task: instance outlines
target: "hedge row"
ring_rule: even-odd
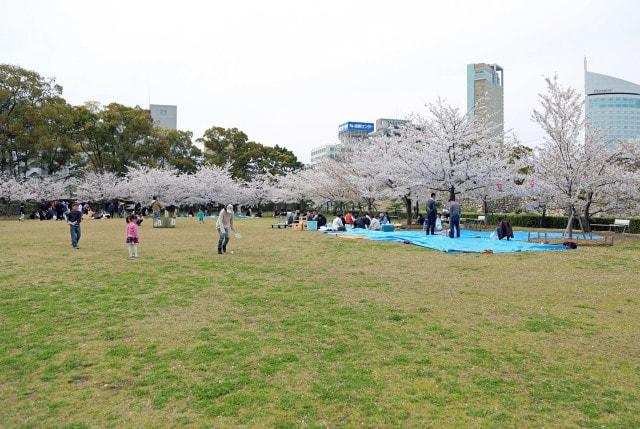
[[[13,201],[7,204],[4,200],[0,200],[0,217],[8,216],[13,217],[13,216],[17,217],[19,213],[19,208],[21,203],[17,201]],[[30,202],[25,203],[25,209],[27,216],[32,212],[38,209],[40,205],[36,203]]]
[[[508,213],[506,214],[491,214],[487,215],[487,223],[496,225],[503,219],[507,220],[513,226],[522,227],[563,229],[567,226],[568,216],[545,216],[544,218],[539,214],[530,214],[532,213],[520,214]],[[613,224],[616,218],[614,217],[594,217],[590,220],[592,224]],[[640,234],[640,218],[630,218],[630,225],[628,231],[635,234]],[[574,219],[574,227],[579,229],[579,223],[578,219]],[[478,214],[466,214],[463,216],[471,218],[478,216]]]

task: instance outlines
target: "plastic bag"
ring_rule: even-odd
[[[498,232],[494,230],[490,235],[490,239],[493,240],[498,240],[499,238],[497,233]]]
[[[439,231],[442,230],[442,222],[440,218],[441,217],[437,217],[435,223],[435,230]]]

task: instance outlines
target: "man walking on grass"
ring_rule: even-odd
[[[219,213],[218,218],[216,224],[216,228],[219,234],[218,249],[218,254],[226,253],[226,248],[230,238],[231,231],[235,231],[233,223],[234,212],[233,211],[233,205],[229,204],[227,207],[222,209]]]
[[[77,202],[72,205],[72,209],[67,215],[67,222],[70,226],[71,244],[74,249],[78,249],[79,239],[80,241],[81,233],[80,224],[82,220],[82,213]]]

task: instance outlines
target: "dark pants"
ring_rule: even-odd
[[[223,229],[219,231],[218,251],[221,251],[226,252],[226,247],[228,243],[230,238],[229,236],[230,234],[228,230]]]
[[[455,230],[455,237],[459,238],[460,236],[460,217],[456,215],[457,216],[451,216],[450,221],[450,225],[449,236],[450,238],[454,238],[454,228]]]
[[[81,236],[81,230],[79,225],[71,225],[70,227],[71,243],[73,247],[77,247]]]
[[[435,235],[436,214],[427,216],[426,225],[426,233],[427,235],[432,234],[430,235]]]

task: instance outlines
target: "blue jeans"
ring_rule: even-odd
[[[456,237],[459,238],[460,236],[460,217],[456,215],[457,216],[451,216],[450,221],[449,237],[454,239],[454,228],[456,232]]]
[[[77,247],[81,236],[81,230],[79,225],[71,225],[70,227],[71,243],[73,247]]]
[[[223,227],[220,231],[219,229],[219,235],[218,250],[226,252],[226,247],[229,241],[230,237],[230,231],[229,231],[224,228]]]

